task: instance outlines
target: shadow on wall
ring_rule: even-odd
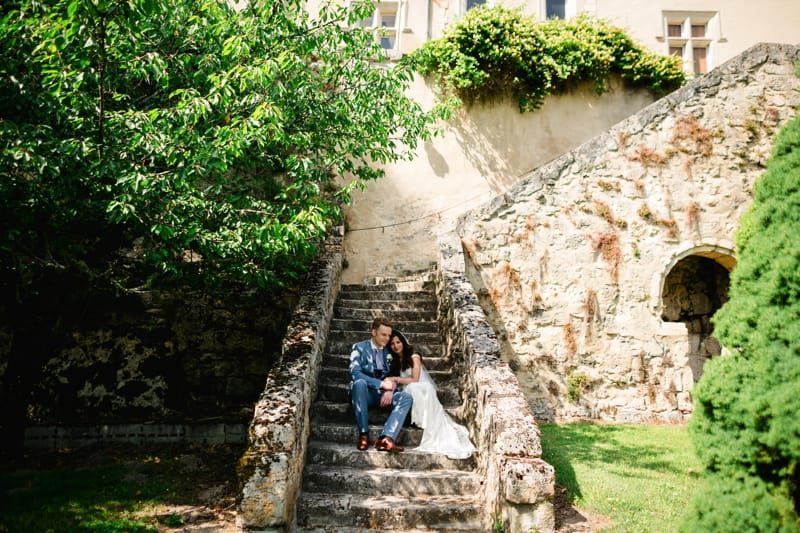
[[[446,177],[450,173],[450,168],[443,154],[437,150],[432,141],[428,140],[424,144],[424,149],[431,169],[436,176],[442,178]]]
[[[520,372],[522,365],[517,354],[508,340],[509,334],[496,309],[481,275],[471,261],[466,261],[465,272],[478,297],[479,303],[489,323],[496,334],[500,347],[502,359],[508,363],[509,367],[516,376],[520,386],[526,397],[529,406],[536,420],[540,422],[551,422],[555,420],[555,404],[560,401],[558,395],[553,395],[551,382],[545,374],[537,372]],[[465,250],[464,257],[469,257]]]
[[[618,79],[609,82],[609,92],[598,96],[590,82],[582,83],[569,90],[548,97],[544,106],[535,112],[521,113],[512,97],[500,97],[495,101],[482,102],[457,110],[451,121],[451,126],[465,156],[495,191],[507,190],[532,170],[577,147],[622,120],[653,103],[654,97],[644,90],[627,90]]]

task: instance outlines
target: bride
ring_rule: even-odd
[[[453,420],[443,408],[437,397],[435,384],[423,364],[421,355],[412,348],[403,334],[393,330],[388,345],[392,360],[391,364],[394,376],[387,378],[403,386],[403,391],[412,395],[413,401],[411,412],[411,422],[424,430],[421,442],[416,451],[442,453],[453,459],[464,459],[472,455],[475,449],[470,441],[467,429]]]

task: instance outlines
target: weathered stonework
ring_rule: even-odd
[[[503,520],[504,531],[553,531],[555,522],[553,504],[555,473],[552,466],[540,459],[542,450],[539,430],[515,375],[501,357],[500,344],[482,309],[472,286],[466,276],[458,238],[454,231],[445,231],[440,236],[440,252],[437,275],[440,329],[444,333],[442,355],[453,359],[455,365],[459,365],[464,395],[464,417],[473,421],[479,470],[484,474],[483,495],[488,513]]]
[[[726,275],[735,265],[733,238],[740,217],[750,205],[752,184],[763,173],[775,133],[796,114],[800,99],[800,81],[794,71],[800,52],[797,46],[761,44],[653,104],[580,147],[537,169],[514,188],[461,218],[457,226],[469,276],[503,343],[504,357],[518,377],[537,420],[570,417],[600,418],[625,422],[684,422],[692,411],[691,389],[702,371],[702,361],[721,350],[711,335],[709,318],[727,297]],[[700,257],[710,259],[724,270],[708,271],[702,263],[688,268],[686,262]],[[669,275],[680,270],[697,273],[699,285],[682,274]]]
[[[5,435],[0,447],[17,452],[23,445],[42,447],[71,446],[98,441],[113,442],[178,441],[209,442],[221,440],[214,432],[232,424],[242,428],[249,421],[266,373],[280,353],[280,341],[296,299],[293,290],[277,295],[256,290],[196,291],[185,287],[124,293],[71,269],[44,269],[31,274],[24,297],[5,299],[0,309],[0,399],[4,407],[0,420],[0,431]],[[237,436],[225,429],[224,442],[242,441],[243,430]]]
[[[239,464],[240,494],[238,504],[237,524],[242,528],[258,531],[290,531],[301,479],[310,428],[309,409],[314,398],[333,307],[339,287],[342,261],[340,236],[332,236],[317,259],[302,286],[303,290],[283,340],[281,359],[270,371],[260,398],[256,404],[248,435],[248,447]]]
[[[554,530],[553,498],[555,469],[541,459],[541,444],[538,428],[515,376],[500,358],[499,344],[464,273],[464,262],[460,260],[457,237],[452,233],[451,241],[442,245],[436,277],[439,319],[444,333],[442,355],[452,359],[456,375],[461,375],[464,394],[463,417],[473,428],[478,467],[485,481],[482,486],[487,522],[499,516],[507,531],[537,530],[546,533]],[[270,373],[249,430],[248,447],[239,464],[240,495],[237,520],[239,526],[251,531],[282,532],[292,531],[296,502],[299,492],[310,428],[310,405],[314,398],[334,303],[339,289],[341,270],[341,250],[336,243],[319,257],[310,275],[284,340],[282,358]]]

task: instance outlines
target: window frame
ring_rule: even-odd
[[[402,55],[402,34],[407,31],[407,12],[408,0],[382,0],[375,3],[375,8],[372,15],[372,20],[365,19],[358,25],[362,28],[373,33],[375,38],[390,57]],[[394,24],[390,25],[384,24],[384,18],[390,18],[393,13],[394,17]],[[384,46],[384,40],[394,39],[389,46]]]
[[[564,0],[564,20],[569,19],[573,17],[577,14],[577,5],[576,0]],[[546,20],[547,16],[548,6],[549,0],[540,0],[540,16],[542,20]]]
[[[666,55],[677,55],[676,51],[680,48],[684,71],[693,76],[702,75],[708,72],[714,65],[714,42],[724,42],[720,32],[719,12],[707,11],[662,11],[662,34],[657,40],[664,42]],[[705,28],[703,35],[695,35],[699,27]],[[701,53],[694,54],[697,49],[702,49],[706,52],[703,58]],[[680,35],[675,35],[674,28],[680,28]]]

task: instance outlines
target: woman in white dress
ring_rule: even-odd
[[[476,450],[470,441],[467,429],[454,421],[444,409],[437,397],[435,384],[423,364],[421,355],[412,348],[403,334],[398,331],[393,331],[388,344],[392,360],[391,364],[394,376],[388,378],[403,386],[403,391],[412,395],[411,422],[415,425],[423,429],[422,439],[417,451],[446,454],[449,458],[459,459],[469,458]]]

